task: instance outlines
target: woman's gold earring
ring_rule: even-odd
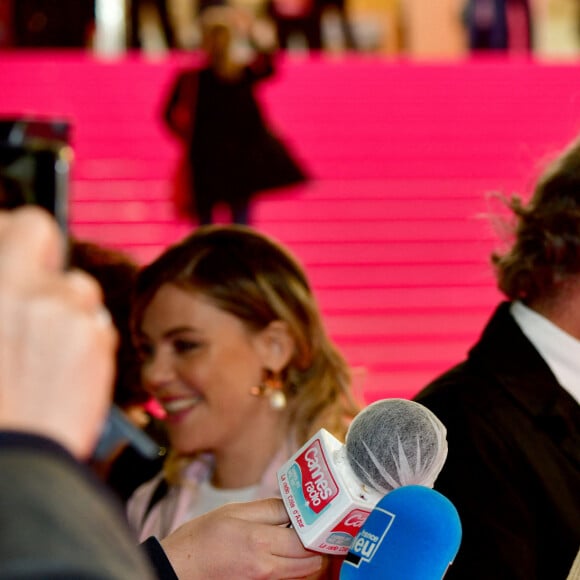
[[[284,386],[280,374],[268,369],[264,369],[262,381],[258,386],[251,389],[250,393],[255,396],[265,396],[269,398],[271,408],[277,410],[281,410],[286,407],[287,401],[284,391]]]

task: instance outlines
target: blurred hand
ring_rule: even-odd
[[[269,20],[263,18],[261,19],[256,19],[253,23],[249,34],[250,34],[252,41],[258,49],[264,52],[273,52],[278,48],[277,43],[277,34],[276,29],[272,22]]]
[[[180,580],[206,580],[230,578],[238,580],[276,580],[315,577],[321,572],[325,559],[320,555],[305,549],[294,531],[284,526],[290,522],[281,499],[268,499],[245,503],[229,504],[195,519],[183,525],[165,539],[161,543]]]
[[[94,447],[110,404],[114,367],[114,356],[117,340],[115,331],[102,305],[101,291],[96,281],[83,272],[63,272],[63,241],[57,225],[47,213],[36,207],[27,207],[10,212],[0,212],[0,429],[20,430],[50,437],[63,445],[79,458],[88,457]]]

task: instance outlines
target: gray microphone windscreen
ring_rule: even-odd
[[[375,402],[364,409],[354,419],[347,432],[345,446],[349,465],[362,483],[383,494],[405,485],[420,485],[432,487],[447,457],[446,429],[439,419],[428,409],[419,403],[405,399],[392,398]]]

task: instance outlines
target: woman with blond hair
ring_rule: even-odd
[[[152,535],[162,538],[184,522],[223,504],[279,495],[276,470],[322,426],[341,439],[359,409],[350,390],[351,379],[346,361],[326,334],[317,303],[301,265],[280,244],[246,226],[204,226],[166,252],[141,272],[137,283],[133,314],[133,330],[141,361],[144,386],[163,408],[171,449],[162,473],[139,488],[128,503],[129,520],[142,539]]]

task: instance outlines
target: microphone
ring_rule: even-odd
[[[404,399],[385,399],[368,406],[356,416],[349,428],[345,445],[322,428],[278,470],[278,484],[292,525],[306,548],[328,554],[345,555],[354,538],[376,504],[385,494],[400,486],[412,484],[432,486],[447,456],[446,429],[433,413],[421,404]]]
[[[122,445],[127,444],[131,446],[143,457],[150,460],[155,459],[163,455],[164,449],[158,444],[141,429],[130,422],[123,412],[118,406],[113,404],[111,407],[100,436],[99,440],[93,453],[93,459],[99,461],[104,461],[110,458],[113,453]]]
[[[379,501],[354,540],[340,570],[340,580],[375,579],[402,580],[441,580],[452,563],[459,549],[462,534],[461,523],[456,508],[445,496],[434,490],[423,486],[411,485],[393,490]]]
[[[367,486],[379,492],[383,495],[399,487],[415,484],[432,487],[445,462],[447,454],[446,429],[434,413],[419,403],[410,400],[393,398],[379,401],[368,406],[356,416],[348,430],[346,437],[346,452],[349,464],[358,479]]]

